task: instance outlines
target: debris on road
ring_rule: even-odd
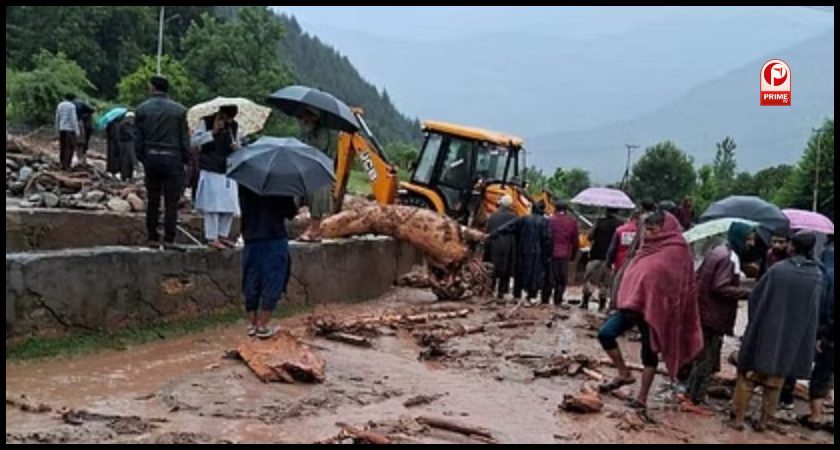
[[[286,331],[280,331],[271,338],[264,340],[252,339],[240,345],[237,350],[240,356],[262,382],[277,381],[292,383],[296,381],[307,382],[323,382],[325,378],[325,361]]]

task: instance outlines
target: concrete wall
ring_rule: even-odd
[[[162,251],[133,247],[101,247],[95,248],[6,254],[6,338],[38,334],[61,334],[75,330],[116,329],[128,325],[170,320],[199,315],[242,302],[240,294],[240,250],[224,251],[201,249],[186,252]],[[291,242],[292,276],[287,294],[289,302],[302,303],[335,302],[373,298],[387,291],[399,276],[409,271],[420,259],[419,253],[411,246],[384,237],[332,241],[316,244]]]
[[[6,252],[16,252],[36,250],[49,250],[71,248],[82,248],[109,245],[142,245],[146,243],[145,214],[124,214],[107,211],[92,211],[36,208],[30,209],[6,206]],[[178,217],[186,230],[197,238],[202,239],[202,223],[199,216],[182,214]],[[177,241],[183,243],[193,243],[180,231],[177,235]],[[238,219],[234,225],[234,234],[238,229]]]

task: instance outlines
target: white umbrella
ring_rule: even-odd
[[[239,136],[247,136],[253,134],[262,130],[271,112],[271,108],[263,106],[245,98],[239,98],[217,97],[215,99],[195,105],[189,109],[187,116],[188,124],[191,130],[197,130],[204,117],[214,114],[223,106],[236,106],[238,110],[235,120],[238,124],[238,132]]]
[[[702,223],[695,226],[683,233],[684,237],[687,242],[691,243],[726,233],[729,229],[732,223],[743,223],[752,226],[758,226],[757,222],[749,220],[737,218],[721,218]]]

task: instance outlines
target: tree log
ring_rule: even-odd
[[[477,436],[492,440],[494,439],[491,432],[487,429],[465,425],[440,418],[426,417],[422,416],[415,419],[419,423],[431,427],[445,430],[469,436]]]

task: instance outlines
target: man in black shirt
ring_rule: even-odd
[[[177,221],[177,210],[185,175],[184,166],[187,161],[189,144],[189,135],[185,108],[168,97],[168,80],[163,76],[155,75],[150,80],[151,97],[137,108],[135,120],[135,149],[138,159],[143,163],[145,170],[145,178],[148,196],[146,223],[149,241],[155,244],[159,242],[158,224],[161,193],[164,197],[164,244],[174,244]]]
[[[261,196],[240,185],[239,190],[239,198],[241,210],[241,231],[244,242],[242,257],[243,265],[243,292],[245,299],[246,312],[249,322],[248,335],[264,339],[270,338],[276,331],[268,327],[268,322],[279,300],[285,291],[291,273],[291,264],[285,220],[294,218],[297,212],[297,207],[292,197],[282,196]]]
[[[586,267],[584,278],[582,308],[587,309],[594,289],[598,289],[599,305],[599,310],[603,310],[606,306],[607,297],[612,279],[611,270],[607,262],[607,253],[616,230],[622,223],[616,218],[616,209],[607,209],[606,216],[598,219],[595,226],[589,233],[589,238],[592,243],[589,254],[589,260]]]

